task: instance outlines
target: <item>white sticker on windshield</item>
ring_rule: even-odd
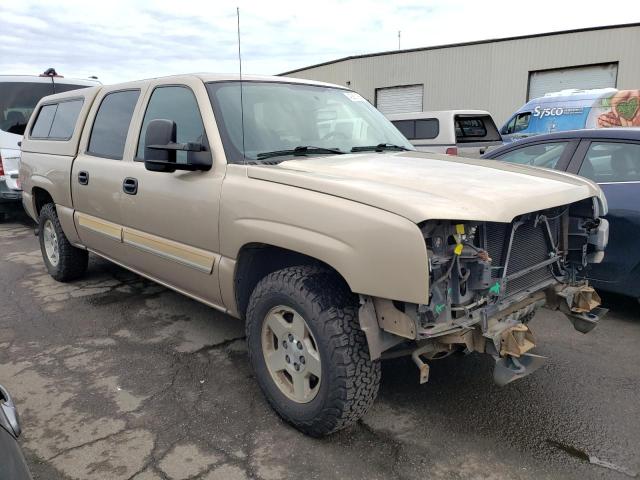
[[[351,100],[354,101],[360,102],[361,101],[366,101],[363,97],[356,93],[351,91],[347,91],[343,93],[345,94],[344,95]]]

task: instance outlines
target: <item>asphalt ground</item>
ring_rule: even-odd
[[[531,322],[538,341],[537,353],[550,357],[545,366],[528,377],[501,388],[492,383],[492,359],[482,355],[454,356],[432,363],[429,383],[419,386],[417,368],[407,359],[384,361],[381,392],[372,410],[357,425],[321,440],[306,437],[281,421],[263,399],[248,364],[242,323],[93,256],[85,279],[68,284],[57,283],[46,273],[32,225],[26,217],[18,216],[0,225],[0,381],[13,395],[21,413],[24,432],[20,440],[35,478],[46,480],[71,479],[314,479],[346,478],[387,479],[626,479],[638,477],[640,466],[640,309],[635,300],[609,296],[605,300],[612,312],[587,336],[576,332],[564,315],[544,310]]]

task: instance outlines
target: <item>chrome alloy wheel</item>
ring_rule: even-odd
[[[307,403],[311,401],[318,395],[321,379],[321,362],[317,344],[304,318],[290,307],[284,306],[276,306],[268,312],[262,326],[262,350],[266,366],[273,380],[283,394],[292,401],[299,403]]]
[[[43,227],[43,241],[47,258],[53,267],[57,266],[59,262],[59,247],[57,235],[55,229],[51,220],[46,220],[46,221]]]

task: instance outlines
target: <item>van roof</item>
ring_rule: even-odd
[[[589,90],[571,89],[548,93],[545,96],[532,99],[515,112],[518,113],[526,111],[531,111],[536,105],[558,104],[563,102],[581,103],[585,106],[591,106],[596,99],[619,91],[614,88],[605,88],[601,89],[593,89]]]

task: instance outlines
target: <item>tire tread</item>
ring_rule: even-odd
[[[380,360],[371,361],[366,337],[359,324],[357,298],[349,291],[347,285],[333,272],[320,266],[298,266],[287,268],[271,273],[259,282],[251,296],[247,312],[247,339],[252,333],[251,322],[262,321],[253,314],[256,307],[269,294],[275,292],[289,292],[309,302],[313,307],[313,315],[320,320],[316,325],[321,327],[320,335],[324,336],[332,347],[330,361],[322,364],[330,365],[335,371],[333,378],[335,384],[329,390],[328,397],[320,414],[307,422],[292,418],[282,411],[269,395],[265,395],[273,408],[288,422],[309,435],[317,437],[329,434],[353,424],[369,410],[378,393],[381,375]],[[253,363],[253,356],[262,353],[249,350],[249,356]]]
[[[51,276],[56,280],[60,282],[67,282],[78,279],[84,275],[88,266],[88,251],[73,246],[69,241],[64,233],[57,214],[55,204],[49,203],[42,207],[39,217],[39,239],[44,261]],[[51,221],[54,227],[58,241],[59,253],[59,261],[56,268],[48,262],[43,242],[43,227],[44,223],[47,219]]]

